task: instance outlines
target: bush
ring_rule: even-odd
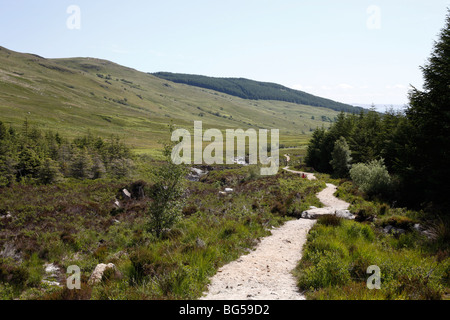
[[[391,187],[391,178],[387,170],[383,160],[374,160],[366,164],[361,163],[354,165],[350,171],[351,178],[361,191],[369,195],[386,194],[390,191]]]
[[[342,223],[343,218],[338,217],[335,215],[323,215],[318,218],[318,223],[327,226],[340,226]]]

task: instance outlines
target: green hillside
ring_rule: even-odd
[[[325,108],[315,107],[282,101],[264,100],[248,100],[211,90],[172,82],[107,61],[91,58],[49,59],[30,54],[19,53],[0,47],[0,120],[8,125],[20,126],[26,118],[31,124],[43,129],[57,130],[68,137],[75,137],[90,131],[94,134],[105,137],[116,134],[133,147],[144,151],[153,150],[159,146],[159,140],[167,137],[167,124],[171,121],[178,125],[192,130],[194,120],[203,120],[204,128],[213,127],[221,129],[232,128],[255,128],[280,129],[281,143],[288,145],[298,145],[307,142],[313,129],[324,126],[328,128],[339,112]]]
[[[181,74],[164,72],[153,73],[157,77],[178,83],[182,83],[194,86],[210,89],[245,99],[258,100],[274,100],[327,108],[337,111],[342,111],[350,113],[359,113],[363,108],[352,106],[327,99],[322,98],[300,91],[291,89],[275,83],[259,82],[242,78],[217,78],[198,75]]]

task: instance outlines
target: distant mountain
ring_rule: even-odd
[[[363,108],[353,106],[337,102],[332,100],[319,97],[297,90],[291,89],[275,83],[260,82],[243,78],[218,78],[199,75],[184,74],[164,72],[158,72],[151,75],[170,81],[217,91],[245,99],[258,100],[271,100],[282,101],[318,107],[322,107],[338,111],[342,111],[350,113],[359,113]]]
[[[114,134],[120,135],[124,141],[138,149],[153,152],[160,147],[159,141],[168,138],[167,124],[171,122],[176,126],[192,129],[193,121],[202,121],[205,129],[212,128],[226,129],[231,128],[279,129],[281,142],[287,146],[306,143],[313,130],[318,127],[329,127],[337,116],[339,112],[326,108],[273,100],[250,100],[208,89],[176,83],[108,61],[94,58],[79,58],[49,59],[33,54],[20,53],[0,47],[0,121],[20,129],[25,119],[33,126],[59,132],[65,136],[71,138],[90,132],[107,138]],[[251,96],[251,83],[257,87],[263,84],[248,82],[246,86],[242,85],[241,91]],[[273,85],[269,85],[266,90],[273,89]]]

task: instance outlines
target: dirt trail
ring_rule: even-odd
[[[295,279],[291,272],[302,257],[302,249],[309,231],[316,222],[315,220],[305,219],[299,219],[286,222],[283,226],[272,230],[272,235],[262,239],[255,250],[222,267],[212,279],[208,289],[200,300],[305,300],[304,295],[298,290]],[[327,188],[316,195],[327,208],[322,214],[326,214],[331,210],[344,209],[348,208],[349,204],[332,196],[336,190],[335,186],[327,183]],[[312,173],[307,177],[311,180],[316,179]],[[285,170],[296,173],[303,173],[290,170],[286,166]],[[313,210],[323,210],[323,208]]]

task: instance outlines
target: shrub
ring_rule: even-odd
[[[327,226],[340,226],[342,223],[343,218],[338,217],[335,215],[323,215],[318,218],[318,223]]]
[[[313,288],[316,289],[328,287],[346,285],[350,280],[350,273],[347,265],[343,259],[339,258],[335,252],[326,251],[321,257],[318,263],[307,268],[300,273],[298,284],[301,289],[309,289]]]
[[[362,191],[368,194],[368,195],[385,194],[391,189],[391,178],[387,170],[383,160],[374,160],[366,164],[360,163],[353,166],[350,172],[351,178],[358,187]]]
[[[184,206],[185,199],[182,197],[185,191],[185,178],[187,171],[185,165],[176,165],[171,159],[173,144],[165,144],[163,154],[165,158],[165,162],[158,168],[154,172],[156,181],[152,189],[152,196],[153,200],[150,204],[148,211],[149,220],[148,227],[159,238],[162,231],[172,227],[181,218],[182,210]]]

